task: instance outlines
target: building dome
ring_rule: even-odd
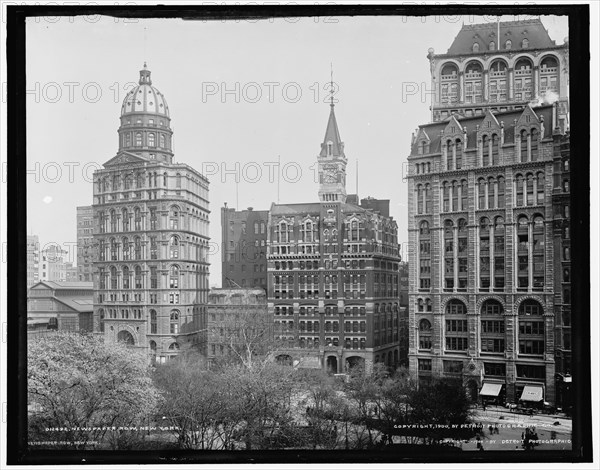
[[[170,124],[169,108],[162,93],[152,86],[151,73],[144,62],[144,67],[140,72],[139,84],[127,93],[122,105],[120,118],[121,124],[118,131],[119,137],[119,150],[134,154],[145,159],[170,163],[173,157],[172,146],[172,137],[173,133]]]
[[[168,106],[163,94],[159,90],[152,86],[151,73],[147,68],[144,62],[144,67],[140,72],[139,85],[128,92],[123,102],[121,110],[121,117],[130,114],[150,113],[169,117],[169,111]]]

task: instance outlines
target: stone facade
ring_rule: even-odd
[[[94,330],[103,334],[109,341],[122,341],[146,350],[160,363],[188,348],[200,348],[199,329],[209,290],[208,280],[209,272],[208,254],[209,232],[208,180],[188,165],[173,162],[173,158],[169,110],[163,95],[152,85],[149,69],[140,70],[140,82],[126,97],[122,108],[118,154],[94,174],[94,244],[98,254],[94,266]]]
[[[414,137],[409,162],[409,232],[410,270],[409,278],[410,368],[423,381],[435,375],[460,378],[475,399],[484,381],[504,384],[499,398],[512,402],[519,400],[524,385],[542,386],[545,401],[555,403],[554,285],[555,265],[553,222],[555,217],[553,205],[554,140],[560,132],[557,119],[557,106],[553,105],[494,114],[488,110],[483,116],[468,118],[453,116],[449,120],[421,126]]]

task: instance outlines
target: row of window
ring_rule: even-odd
[[[457,65],[452,63],[448,63],[441,67],[440,93],[439,100],[441,104],[455,104],[461,102],[472,104],[484,102],[483,65],[474,59],[466,64],[463,78],[464,82],[462,90]],[[512,79],[513,83],[513,100],[522,101],[533,99],[534,86],[533,62],[528,58],[523,57],[516,61]],[[507,63],[502,58],[491,63],[488,78],[488,92],[487,101],[492,102],[506,102],[509,98],[509,80]],[[558,83],[559,79],[558,60],[552,56],[547,56],[540,62],[539,79],[536,92],[540,95],[550,90],[558,93]],[[474,47],[478,48],[479,44],[475,42]]]
[[[140,172],[135,174],[131,173],[122,174],[118,173],[113,174],[112,177],[105,176],[97,180],[97,192],[105,192],[109,191],[139,189],[146,187],[146,175]],[[147,175],[147,187],[158,187],[160,182],[162,182],[162,186],[166,188],[169,186],[168,182],[173,179],[173,175],[170,176],[166,171],[161,175],[156,172],[149,172]],[[175,188],[182,189],[182,173],[176,173],[174,177],[175,181]]]

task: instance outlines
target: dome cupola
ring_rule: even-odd
[[[165,97],[159,90],[152,86],[151,73],[145,63],[140,73],[138,85],[128,92],[122,104],[121,113],[121,124],[118,131],[119,135],[119,151],[126,151],[151,160],[165,161],[171,163],[173,155],[172,150],[172,131],[170,127],[169,109]]]

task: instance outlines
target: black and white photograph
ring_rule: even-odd
[[[590,307],[594,254],[590,255],[590,148],[597,151],[598,96],[589,83],[597,85],[598,5],[495,3],[491,5],[282,3],[152,5],[141,3],[23,5],[3,1],[3,164],[3,239],[2,390],[3,462],[13,465],[153,464],[276,464],[378,466],[385,464],[544,464],[544,468],[595,468],[598,463],[597,409],[598,321]]]

